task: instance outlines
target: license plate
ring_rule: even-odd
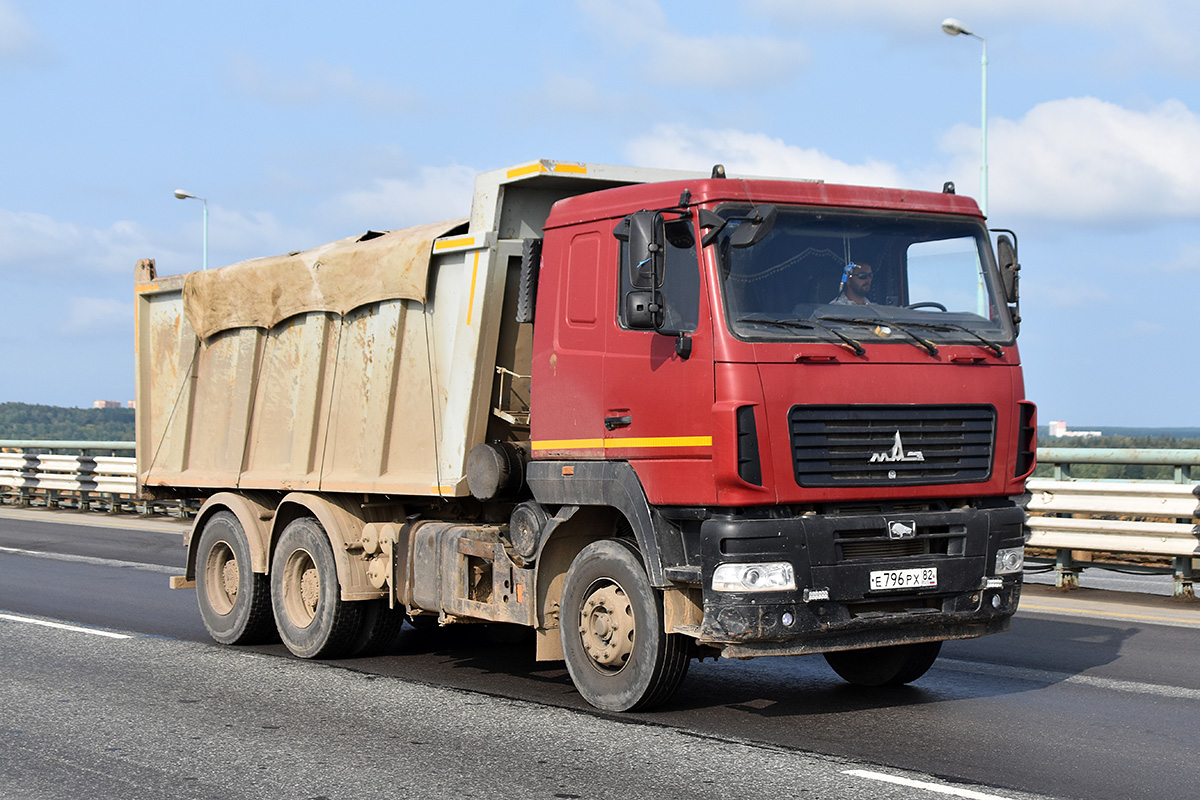
[[[871,591],[933,587],[937,587],[937,567],[932,567],[912,569],[873,571],[869,575]]]

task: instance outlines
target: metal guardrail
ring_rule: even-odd
[[[1163,571],[1141,565],[1116,565],[1085,560],[1084,554],[1101,552],[1127,556],[1152,556],[1171,560],[1177,597],[1194,597],[1193,585],[1200,570],[1200,456],[1200,450],[1137,449],[1038,448],[1038,463],[1053,468],[1053,478],[1034,477],[1027,482],[1028,546],[1055,550],[1056,584],[1065,589],[1078,588],[1079,572],[1088,567],[1131,568],[1143,571]],[[133,457],[86,455],[92,452],[133,452],[134,442],[0,440],[0,498],[15,504],[113,511],[129,508],[143,514],[167,511],[186,517],[192,507],[186,502],[145,502],[136,496],[136,465]],[[1083,464],[1169,466],[1172,480],[1117,480],[1073,478],[1072,467]],[[80,455],[4,451],[71,451]]]
[[[83,455],[100,451],[115,453],[120,452],[127,452],[131,455],[135,453],[136,443],[132,441],[95,441],[73,440],[0,440],[0,451],[45,451],[50,452],[69,451]]]
[[[1194,598],[1194,585],[1200,566],[1200,484],[1193,477],[1200,466],[1200,450],[1145,449],[1038,448],[1038,464],[1053,466],[1053,478],[1032,478],[1027,482],[1028,546],[1055,550],[1056,585],[1064,589],[1078,588],[1080,571],[1090,566],[1160,573],[1164,569],[1138,564],[1108,564],[1088,560],[1087,555],[1100,552],[1126,556],[1151,556],[1171,560],[1175,597]],[[1072,466],[1086,464],[1159,466],[1174,474],[1171,480],[1122,480],[1072,477]]]
[[[146,501],[137,496],[136,459],[128,456],[96,455],[90,453],[134,452],[135,443],[122,441],[0,440],[0,501],[19,506],[44,506],[50,508],[73,508],[83,511],[97,510],[111,512],[127,510],[142,514],[170,513],[186,517],[190,506],[187,502]],[[72,455],[48,451],[72,451]]]

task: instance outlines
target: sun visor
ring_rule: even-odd
[[[360,306],[384,300],[407,299],[425,302],[433,241],[456,231],[467,222],[466,218],[439,222],[384,233],[372,232],[326,244],[304,252],[246,260],[217,270],[194,272],[185,276],[183,295],[185,313],[194,330],[203,340],[221,331],[245,327],[269,328],[294,315],[312,312],[330,312],[343,315]]]

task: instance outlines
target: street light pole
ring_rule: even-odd
[[[174,190],[174,196],[178,199],[195,199],[200,200],[203,204],[203,269],[207,271],[208,257],[208,219],[207,202],[206,198],[200,197],[180,189]]]
[[[980,188],[982,213],[986,216],[988,212],[988,165],[987,142],[988,116],[987,105],[988,83],[987,73],[988,63],[986,38],[978,35],[973,32],[959,20],[952,18],[947,18],[941,25],[943,31],[949,35],[965,35],[978,39],[982,44],[981,71],[982,76],[981,107],[981,181]]]

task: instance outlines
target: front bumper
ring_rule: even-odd
[[[719,648],[725,656],[788,655],[973,637],[1006,630],[1019,601],[1021,573],[994,576],[996,549],[1022,545],[1024,511],[1006,504],[1000,507],[910,511],[883,508],[876,513],[816,514],[782,519],[721,518],[705,520],[700,531],[701,572],[703,581],[703,616],[698,642]],[[711,589],[713,572],[722,563],[791,562],[796,578],[796,590],[761,592],[719,592]],[[918,589],[872,590],[870,578],[872,571],[937,568],[937,585]],[[894,521],[914,530],[912,536],[889,538]]]

